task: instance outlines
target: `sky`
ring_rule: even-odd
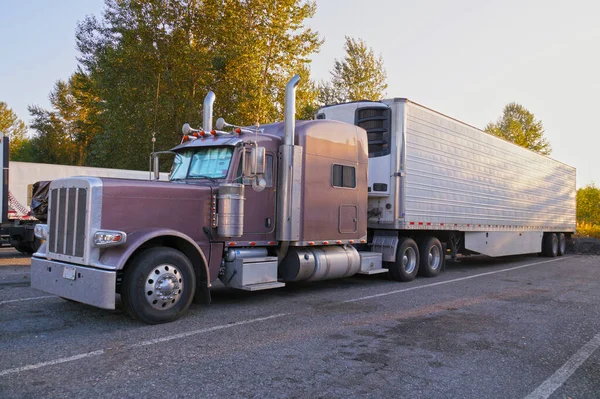
[[[577,168],[577,186],[581,187],[593,182],[600,186],[600,129],[596,121],[600,113],[600,1],[518,0],[486,1],[474,0],[432,1],[378,0],[373,2],[354,0],[317,0],[317,13],[307,24],[325,40],[320,52],[313,57],[311,68],[314,80],[329,79],[334,60],[343,58],[344,36],[361,38],[383,58],[388,77],[386,98],[404,97],[480,128],[499,118],[505,105],[511,102],[521,103],[543,122],[545,134],[553,149],[552,158]],[[75,31],[77,23],[89,15],[101,16],[104,5],[102,0],[23,1],[2,0],[0,12],[0,101],[6,102],[24,122],[29,122],[28,105],[49,106],[48,95],[58,79],[66,80],[76,69]]]

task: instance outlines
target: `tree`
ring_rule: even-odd
[[[69,78],[67,82],[60,80],[56,82],[54,88],[49,97],[52,109],[46,110],[34,105],[29,107],[29,111],[33,117],[31,127],[36,130],[37,134],[32,140],[32,149],[34,160],[40,162],[73,165],[83,165],[87,164],[88,149],[94,137],[101,129],[98,118],[100,113],[98,109],[99,99],[93,94],[92,83],[88,75],[79,70]]]
[[[495,123],[490,123],[485,127],[485,131],[493,135],[504,139],[543,155],[550,155],[552,150],[550,144],[544,136],[544,130],[541,120],[536,120],[533,114],[521,105],[513,102],[504,107],[503,114]]]
[[[584,187],[577,190],[577,195],[576,199],[577,207],[577,222],[587,224],[600,225],[600,189],[592,183]]]
[[[19,161],[22,160],[28,160],[29,144],[29,140],[27,137],[27,133],[28,129],[26,125],[14,112],[5,102],[0,102],[0,132],[9,138],[10,142],[9,147],[9,151],[11,159]]]
[[[200,126],[202,101],[209,89],[216,93],[215,116],[223,116],[232,123],[243,125],[281,120],[285,83],[295,73],[306,74],[309,55],[318,50],[321,42],[316,33],[304,26],[304,21],[314,14],[316,7],[313,1],[290,0],[107,0],[103,19],[89,17],[77,27],[77,43],[80,54],[79,61],[93,83],[100,102],[98,115],[103,130],[90,144],[93,154],[92,165],[128,168],[147,168],[148,154],[152,149],[151,136],[156,133],[156,149],[170,148],[181,139],[181,124],[188,122],[195,126]],[[298,109],[304,110],[311,100],[309,79],[298,88]]]
[[[322,105],[349,101],[368,100],[380,100],[385,94],[387,87],[386,80],[387,76],[381,56],[376,56],[371,48],[367,47],[366,43],[361,39],[354,39],[346,36],[344,47],[346,54],[343,60],[335,60],[333,69],[331,72],[332,78],[331,82],[322,82],[319,86],[319,99]]]

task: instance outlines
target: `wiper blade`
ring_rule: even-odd
[[[218,180],[224,178],[222,177],[218,177],[220,178],[209,176],[204,175],[200,175],[198,176],[190,176],[187,178],[192,179],[207,179],[211,181],[212,182],[214,182]]]

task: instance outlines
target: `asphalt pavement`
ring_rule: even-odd
[[[378,275],[287,286],[281,289],[253,292],[236,291],[215,284],[211,306],[193,305],[186,317],[172,323],[152,327],[130,319],[122,310],[108,311],[74,303],[32,289],[29,285],[29,259],[5,249],[0,250],[0,398],[52,398],[75,397],[155,398],[173,397],[220,398],[600,398],[600,256],[567,256],[553,259],[529,256],[494,259],[474,256],[448,265],[446,271],[436,278],[420,278],[410,283],[396,283]]]

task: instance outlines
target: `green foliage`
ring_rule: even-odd
[[[534,115],[521,105],[513,102],[504,107],[503,114],[497,122],[488,124],[485,128],[486,132],[536,152],[543,155],[550,155],[552,150],[550,144],[544,136],[544,129],[541,121],[535,119]]]
[[[577,225],[576,234],[581,237],[590,237],[600,239],[600,225],[594,224],[582,223],[578,223]]]
[[[99,102],[98,98],[94,96],[91,88],[92,82],[85,73],[78,71],[66,82],[59,80],[50,95],[51,110],[46,110],[36,106],[30,106],[29,111],[33,118],[31,126],[38,133],[31,141],[31,147],[30,151],[35,161],[56,164],[79,165],[87,164],[88,147],[95,134],[101,130],[98,120],[99,112],[98,108]]]
[[[331,82],[320,82],[319,87],[319,102],[324,105],[350,101],[367,100],[380,100],[384,95],[387,88],[386,80],[387,76],[381,56],[376,56],[373,50],[367,46],[363,40],[346,37],[344,49],[346,54],[342,61],[335,59],[333,68],[331,72],[332,78]]]
[[[5,102],[0,102],[0,133],[8,137],[10,141],[9,148],[11,159],[17,161],[26,161],[29,156],[30,150],[30,142],[27,136],[27,126],[14,112]]]
[[[600,238],[600,188],[596,187],[593,183],[577,190],[576,200],[577,208],[577,235]]]
[[[91,154],[86,158],[91,165],[130,168],[145,168],[152,148],[151,137],[156,132],[156,150],[170,148],[180,141],[182,123],[188,122],[195,126],[200,126],[202,99],[210,89],[216,93],[215,116],[223,116],[232,123],[243,125],[281,120],[285,83],[298,70],[304,78],[298,90],[298,110],[300,115],[311,115],[311,105],[316,98],[316,90],[308,75],[308,56],[319,49],[321,42],[316,33],[303,25],[305,19],[314,15],[316,5],[311,1],[289,0],[209,0],[201,2],[190,0],[107,0],[102,21],[90,16],[78,26],[77,43],[81,54],[79,61],[92,82],[91,89],[100,100],[90,105],[96,117],[92,120],[100,124],[102,131],[87,141]]]
[[[591,224],[600,225],[600,190],[593,183],[577,190],[577,222]]]

